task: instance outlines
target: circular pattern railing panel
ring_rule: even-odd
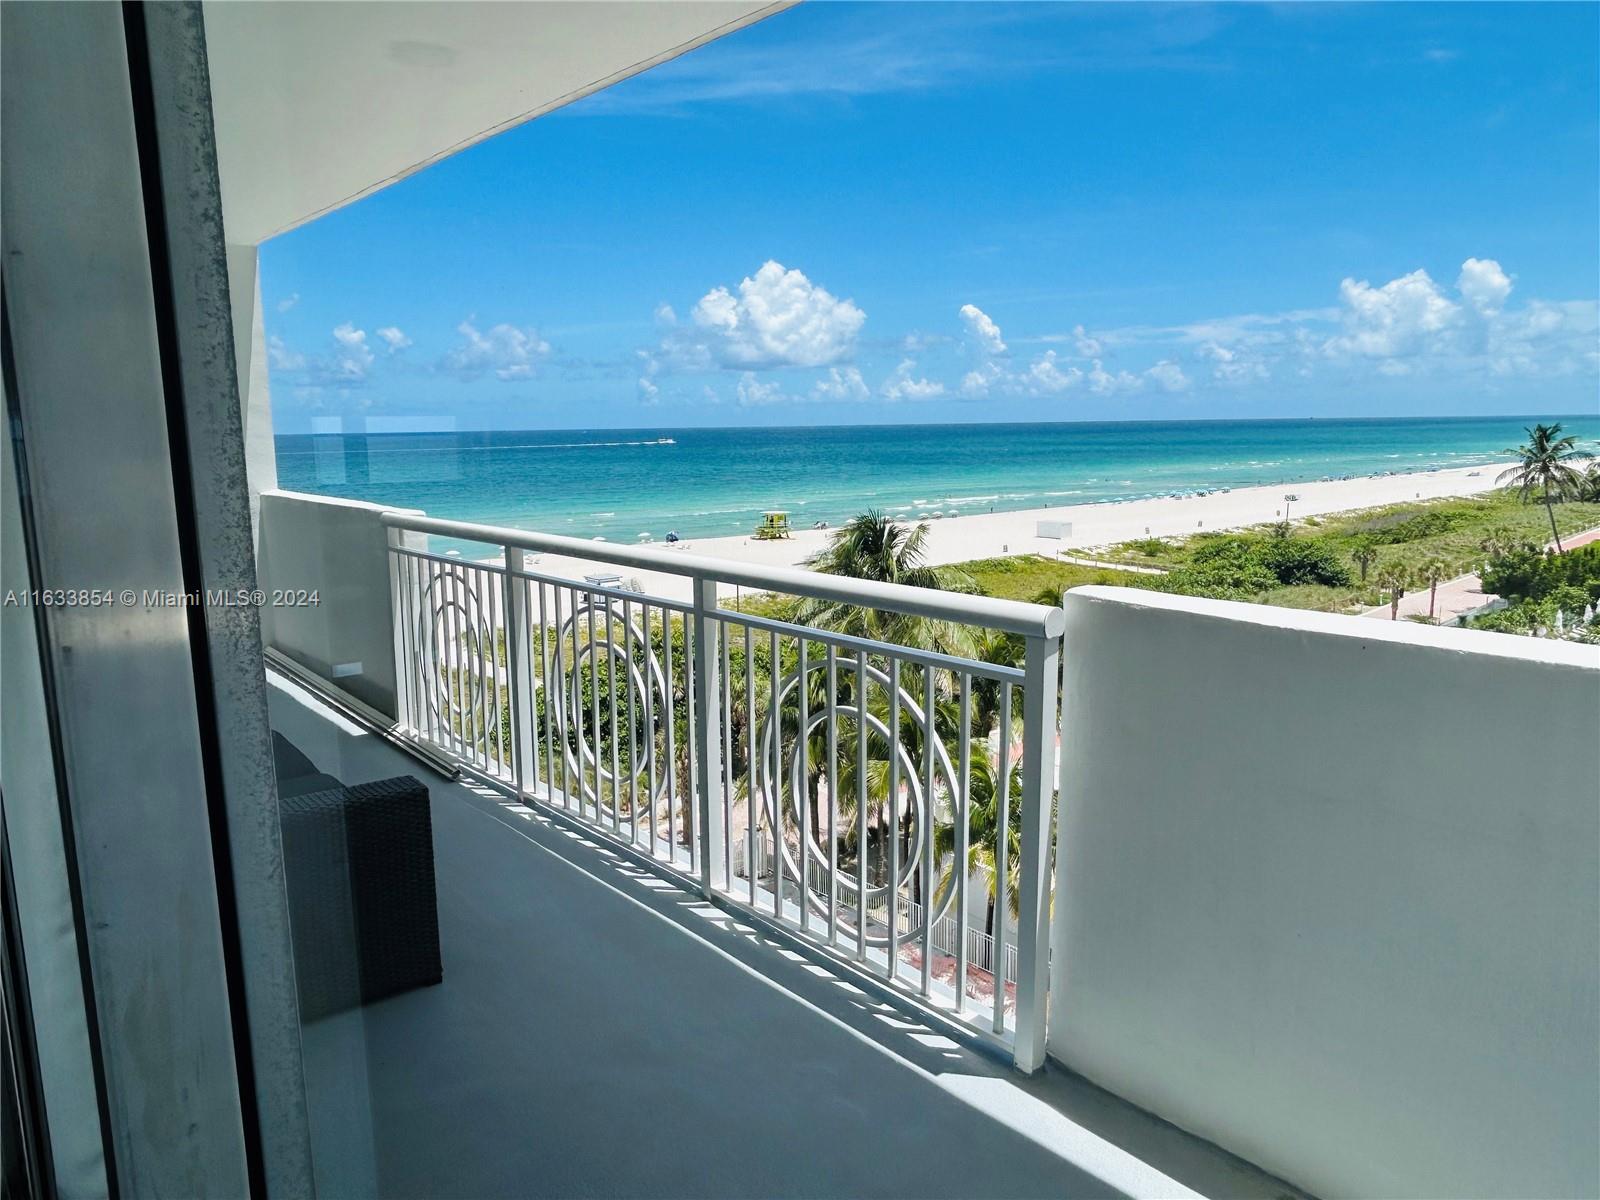
[[[495,660],[494,613],[480,595],[479,582],[484,573],[464,566],[448,565],[431,572],[418,593],[416,623],[418,648],[430,686],[424,687],[422,700],[436,726],[448,730],[451,738],[474,739],[497,725],[500,703]]]
[[[896,687],[889,673],[869,663],[861,671],[865,695],[850,693],[848,703],[836,699],[831,711],[835,726],[848,722],[888,747],[899,764],[900,795],[869,794],[868,809],[877,808],[881,824],[899,838],[903,821],[909,820],[910,833],[891,880],[866,884],[865,907],[887,909],[891,893],[897,896],[922,867],[926,839],[935,835],[937,800],[944,798],[952,821],[964,820],[955,769],[931,716],[903,684]],[[810,687],[814,674],[826,678],[826,661],[807,662],[804,681],[798,668],[785,676],[758,729],[759,755],[752,768],[755,788],[747,837],[754,836],[757,806],[773,837],[787,879],[803,882],[805,902],[825,916],[831,896],[837,897],[844,916],[857,907],[858,882],[854,871],[830,868],[830,849],[816,838],[809,815],[809,781],[802,776],[801,756],[794,750],[801,736],[799,688]],[[808,699],[804,738],[826,732],[831,713],[825,700]],[[932,790],[920,757],[903,737],[908,725],[933,742]],[[943,917],[953,903],[955,888],[938,886],[938,879],[927,881],[926,893],[936,897],[933,921]],[[788,767],[773,778],[774,742],[785,728],[795,733],[783,748]],[[839,764],[853,770],[857,738],[839,738]],[[890,733],[891,692],[898,692],[901,728]],[[890,940],[886,931],[867,935],[867,944],[881,947]],[[855,800],[842,789],[836,813]],[[857,672],[853,663],[837,677],[854,681]],[[803,872],[796,846],[804,842],[807,871]],[[795,846],[785,835],[786,824],[795,830]],[[954,868],[936,862],[934,874]],[[808,763],[817,765],[819,756],[808,753]],[[867,847],[857,845],[857,856],[867,854]],[[838,836],[830,821],[829,837]],[[873,704],[874,687],[881,702]]]
[[[624,786],[631,798],[645,793],[641,814],[650,813],[667,797],[672,766],[658,750],[671,714],[665,672],[650,639],[650,629],[617,600],[605,596],[579,599],[555,632],[562,651],[559,663],[551,656],[545,686],[547,712],[570,774],[576,777],[583,801],[598,806],[609,792]],[[596,718],[597,684],[602,682],[610,689]],[[611,701],[618,700],[617,722],[627,728],[610,725]],[[627,714],[624,696],[634,696],[633,714]],[[652,760],[657,766],[653,790],[648,777]],[[591,703],[584,703],[584,681],[590,682]],[[617,770],[612,769],[612,749],[617,750]]]

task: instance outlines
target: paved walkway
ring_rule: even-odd
[[[1446,625],[1461,615],[1482,607],[1497,599],[1496,595],[1484,592],[1481,579],[1475,572],[1442,583],[1438,586],[1433,618],[1438,623]],[[1429,589],[1423,587],[1406,593],[1402,598],[1398,612],[1398,619],[1429,615]],[[1568,537],[1561,542],[1565,552],[1600,540],[1600,527]],[[1390,619],[1390,606],[1386,603],[1365,611],[1361,615],[1373,618]],[[1546,544],[1545,550],[1554,550],[1554,541]]]

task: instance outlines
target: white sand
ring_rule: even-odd
[[[1299,497],[1289,506],[1291,519],[1415,500],[1471,495],[1493,489],[1495,478],[1509,463],[1409,474],[1234,489],[1228,493],[1034,509],[957,517],[929,522],[928,560],[936,566],[1007,555],[1077,552],[1145,536],[1170,536],[1260,524],[1281,518],[1286,493]],[[678,545],[689,552],[755,564],[797,566],[825,545],[833,530],[803,530],[785,541],[760,541],[741,536],[691,539]],[[691,598],[688,579],[663,572],[644,572],[594,561],[545,554],[532,569],[554,576],[576,580],[592,574],[613,573],[637,582],[649,594],[682,601]],[[1061,540],[1036,537],[1036,524],[1042,520],[1071,522],[1071,536]],[[657,543],[666,555],[676,552]]]

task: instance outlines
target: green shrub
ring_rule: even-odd
[[[1303,585],[1348,586],[1352,577],[1333,544],[1319,538],[1267,537],[1240,535],[1220,535],[1198,544],[1192,553],[1191,566],[1173,574],[1183,577],[1177,583],[1200,590],[1218,588],[1251,595],[1274,587]]]
[[[1439,508],[1421,512],[1406,512],[1390,513],[1361,522],[1354,527],[1354,531],[1369,536],[1376,545],[1396,545],[1442,534],[1478,520],[1478,515],[1470,509]]]
[[[1311,583],[1331,586],[1348,586],[1351,582],[1350,572],[1333,546],[1318,539],[1274,539],[1261,546],[1263,563],[1284,586]]]
[[[1531,546],[1506,555],[1490,566],[1483,576],[1484,590],[1512,601],[1531,600],[1540,601],[1560,589],[1583,593],[1589,603],[1600,599],[1600,543],[1592,543],[1561,554],[1546,554]]]

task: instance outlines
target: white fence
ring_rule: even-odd
[[[481,775],[633,846],[712,894],[760,912],[834,954],[1009,1045],[1019,1067],[1031,1071],[1043,1063],[1048,904],[1061,609],[723,561],[653,547],[629,547],[386,513],[400,728]],[[1008,632],[1023,648],[1020,663],[994,662],[831,630],[848,617],[808,624],[720,608],[719,583],[784,595],[842,614],[869,610],[882,628],[900,617]],[[527,552],[545,551],[685,578],[688,600],[619,589],[534,571]],[[1012,942],[1002,922],[993,938],[958,937],[950,913],[968,913],[968,880],[978,859],[1003,883],[998,903],[1023,914]],[[998,958],[1016,988],[996,987],[986,1011],[975,1013],[963,981],[970,965],[989,970]],[[418,533],[484,543],[484,562],[432,554]],[[782,848],[762,871],[755,866],[750,828]]]
[[[963,920],[954,912],[934,919],[931,928],[931,941],[935,953],[950,958],[958,957],[957,943],[960,927],[965,926],[965,961],[967,966],[994,975],[995,937]],[[906,899],[897,906],[897,922],[902,936],[920,929],[922,922],[922,905],[914,899]],[[755,868],[758,881],[770,881],[774,875],[772,842],[764,837],[756,840]],[[1015,984],[1017,977],[1016,942],[1009,941],[1004,944],[1003,957],[1005,966],[1004,983]],[[741,877],[747,877],[749,849],[746,836],[740,835],[733,857],[736,873]],[[867,917],[870,926],[886,927],[886,903],[869,906]],[[1003,919],[997,911],[995,921]]]

